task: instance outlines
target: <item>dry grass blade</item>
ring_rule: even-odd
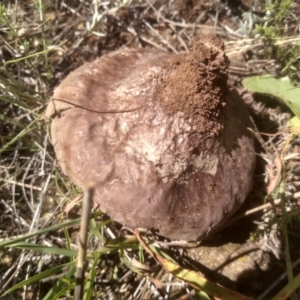
[[[282,172],[282,164],[281,160],[279,156],[276,156],[273,163],[274,163],[274,166],[268,166],[269,174],[269,184],[267,188],[267,196],[270,196],[275,190],[279,183]]]
[[[214,297],[219,297],[220,299],[235,300],[250,300],[252,299],[243,295],[220,286],[210,282],[195,271],[189,270],[179,266],[179,265],[169,258],[166,258],[161,255],[159,249],[156,249],[156,253],[147,245],[137,229],[136,228],[135,232],[138,239],[141,244],[145,250],[159,262],[167,271],[172,273],[179,278],[183,280],[198,290],[203,291],[208,294]]]

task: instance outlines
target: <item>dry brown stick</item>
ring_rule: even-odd
[[[94,182],[90,182],[85,186],[83,203],[82,208],[82,212],[80,228],[78,244],[79,250],[78,248],[78,253],[76,271],[76,278],[75,295],[74,299],[79,300],[83,299],[84,281],[84,274],[86,265],[85,262],[86,255],[87,245],[88,230],[91,212],[92,201],[94,189]]]

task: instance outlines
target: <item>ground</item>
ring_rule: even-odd
[[[285,210],[297,216],[299,196],[299,137],[287,131],[287,122],[293,113],[276,100],[251,94],[242,87],[242,80],[247,76],[266,73],[278,76],[284,68],[271,45],[265,44],[254,32],[255,22],[264,24],[265,8],[261,1],[251,0],[237,1],[112,1],[108,2],[96,1],[5,1],[1,3],[0,20],[0,156],[1,162],[0,203],[0,295],[23,280],[33,278],[40,273],[70,263],[56,271],[12,292],[13,299],[42,299],[48,295],[48,299],[54,299],[63,288],[71,290],[57,299],[72,299],[72,290],[75,284],[72,269],[75,260],[73,250],[77,250],[76,239],[80,213],[81,190],[70,182],[62,173],[56,160],[49,136],[49,121],[45,117],[45,109],[54,89],[70,72],[83,64],[122,47],[156,48],[175,53],[186,53],[191,45],[193,37],[216,33],[225,43],[225,50],[231,62],[228,82],[231,87],[236,88],[248,106],[254,123],[257,163],[252,191],[245,206],[237,214],[234,222],[225,224],[225,231],[220,231],[196,248],[168,245],[160,246],[186,270],[197,271],[208,279],[249,297],[260,299],[271,299],[288,281],[283,280],[265,296],[264,292],[286,269],[286,245],[283,238],[285,227],[275,218],[280,218],[283,207],[278,205],[282,196],[273,192],[271,196],[277,206],[273,212],[266,196],[267,189],[281,166],[284,170],[284,195],[287,204]],[[143,251],[130,231],[122,230],[107,217],[98,213],[90,224],[93,229],[89,243],[89,267],[87,273],[94,282],[92,299],[180,299],[201,299],[197,289],[176,276],[160,261],[167,270],[163,269],[152,256]],[[292,9],[285,17],[285,37],[294,37],[297,33],[300,1],[293,1]],[[288,227],[289,244],[292,262],[298,263],[299,249],[299,225],[293,218],[292,225]],[[63,249],[70,252],[43,253],[44,248],[34,250],[34,246]],[[149,233],[146,237],[165,243],[169,242]],[[21,237],[37,232],[41,233],[25,240]],[[299,274],[299,266],[294,268],[294,275]],[[281,157],[280,163],[276,165],[276,157]],[[52,227],[59,224],[65,224],[58,228]],[[20,244],[13,244],[13,239]]]

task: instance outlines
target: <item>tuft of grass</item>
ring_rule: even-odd
[[[261,38],[265,47],[266,56],[276,60],[279,72],[278,76],[284,76],[288,75],[294,84],[300,83],[300,75],[299,71],[300,61],[300,43],[298,31],[295,16],[295,12],[298,16],[299,12],[296,7],[294,12],[294,2],[291,0],[275,0],[265,7],[265,21],[262,23],[256,24],[255,31],[259,38]]]

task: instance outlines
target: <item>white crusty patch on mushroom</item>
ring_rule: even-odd
[[[94,200],[100,204],[101,209],[115,220],[128,227],[142,227],[158,229],[162,235],[176,239],[194,240],[203,238],[213,229],[225,222],[243,203],[252,185],[252,176],[255,160],[252,138],[246,127],[250,125],[247,109],[237,93],[227,88],[227,71],[229,62],[223,50],[222,42],[215,38],[200,39],[196,37],[191,53],[177,55],[148,49],[122,49],[111,53],[84,65],[73,72],[56,88],[47,110],[47,115],[54,118],[51,127],[52,141],[62,169],[77,185],[82,186],[90,179],[96,183]]]

